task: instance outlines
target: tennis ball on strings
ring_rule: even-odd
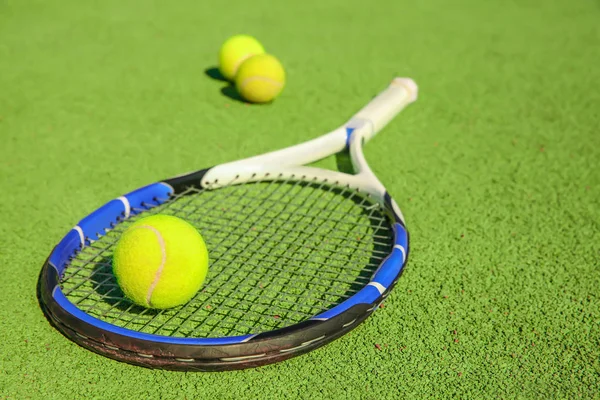
[[[240,65],[248,58],[254,55],[266,53],[263,46],[258,40],[251,36],[247,35],[235,35],[226,40],[221,47],[219,54],[219,70],[224,77],[229,81],[233,81]]]
[[[136,304],[144,307],[156,309],[166,309],[187,303],[197,292],[205,280],[208,270],[208,252],[202,236],[191,224],[177,217],[166,215],[154,215],[141,219],[133,224],[125,231],[117,242],[113,256],[113,271],[119,285],[126,297]]]
[[[240,65],[235,81],[236,88],[240,95],[247,101],[258,103],[265,103],[273,100],[280,94],[284,87],[285,83],[285,71],[281,63],[275,56],[268,54],[261,54],[250,57]]]

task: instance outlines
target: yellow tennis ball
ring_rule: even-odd
[[[250,102],[263,103],[271,101],[279,95],[283,89],[285,84],[285,71],[281,63],[275,56],[268,54],[260,54],[248,58],[240,67],[235,79],[236,89],[243,98]]]
[[[205,280],[208,270],[208,252],[202,236],[191,224],[177,217],[166,215],[154,215],[141,219],[130,226],[121,236],[115,248],[113,256],[113,272],[124,294],[134,303],[148,308],[166,309],[187,303],[197,292]]]
[[[261,43],[253,37],[248,35],[237,35],[231,37],[224,42],[219,53],[219,70],[224,77],[230,81],[233,81],[240,65],[248,58],[256,54],[263,54],[265,50]]]

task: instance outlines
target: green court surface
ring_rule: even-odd
[[[597,0],[483,1],[332,0],[303,2],[241,1],[217,2],[59,1],[0,0],[0,186],[2,190],[0,234],[0,399],[248,399],[519,398],[599,398],[600,367],[600,4]],[[411,77],[419,84],[420,96],[365,147],[366,159],[403,210],[411,237],[411,254],[404,274],[381,308],[355,330],[320,349],[278,364],[242,371],[207,373],[152,370],[117,362],[83,349],[60,334],[44,317],[36,296],[37,275],[54,245],[84,216],[115,197],[156,180],[298,143],[338,127],[397,76]],[[236,33],[251,33],[282,61],[289,79],[281,96],[270,105],[248,105],[238,100],[225,83],[211,76],[221,41]],[[334,158],[319,164],[336,169]]]

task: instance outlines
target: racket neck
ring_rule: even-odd
[[[363,144],[374,135],[368,135],[373,131],[367,123],[360,128],[356,129],[350,134],[349,140],[349,152],[354,171],[361,187],[372,195],[382,204],[384,203],[385,199],[386,190],[385,188],[372,171],[367,162],[363,150]]]
[[[344,128],[342,127],[317,138],[293,146],[225,164],[221,165],[237,168],[254,165],[274,165],[283,167],[288,166],[297,166],[309,164],[337,153],[344,150],[346,142],[346,136]]]

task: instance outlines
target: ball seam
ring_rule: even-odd
[[[271,78],[267,77],[256,76],[252,76],[245,79],[240,83],[240,89],[244,88],[244,86],[253,81],[258,80],[267,82],[279,87],[283,87],[283,83],[275,80]]]
[[[153,292],[159,281],[166,263],[166,247],[164,239],[160,233],[157,229],[151,226],[147,225],[142,225],[137,228],[149,229],[156,235],[162,255],[161,263],[156,271],[155,276],[148,290],[146,297],[146,302],[150,308],[151,306],[151,299]]]
[[[249,54],[246,54],[238,60],[235,64],[233,68],[233,77],[235,77],[239,68],[243,62],[253,56],[253,54],[251,53],[247,53]]]

